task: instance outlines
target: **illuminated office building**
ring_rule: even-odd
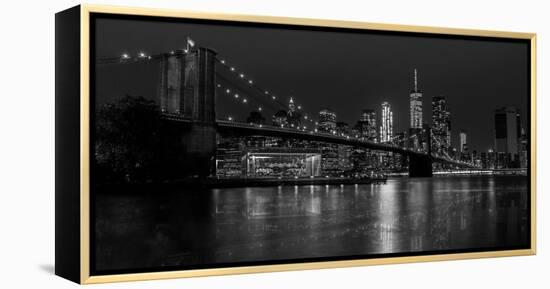
[[[422,129],[423,120],[422,115],[422,94],[418,88],[418,84],[417,71],[418,70],[414,69],[414,86],[410,94],[410,128],[415,129]]]
[[[459,136],[459,149],[461,154],[467,153],[468,151],[467,135],[466,131],[462,130],[461,129]]]
[[[367,140],[375,142],[377,141],[377,136],[376,115],[376,111],[369,109],[364,109],[362,112],[361,117],[357,125],[357,128],[360,134],[360,137]]]
[[[432,98],[432,119],[433,123],[432,130],[432,135],[433,139],[432,146],[432,151],[436,153],[440,153],[448,154],[451,147],[451,117],[445,97],[441,96],[437,96]]]
[[[393,133],[393,117],[390,105],[388,102],[383,102],[382,105],[381,121],[380,132],[380,142],[383,143],[390,142],[392,141]]]
[[[319,131],[323,132],[332,133],[336,133],[336,113],[328,109],[324,109],[319,112],[319,123],[318,127]]]

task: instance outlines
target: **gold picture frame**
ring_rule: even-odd
[[[268,272],[362,266],[466,259],[531,255],[536,255],[536,47],[536,33],[527,33],[465,29],[386,24],[346,21],[248,15],[196,12],[164,9],[136,8],[83,4],[75,8],[78,14],[75,19],[79,20],[79,40],[80,52],[78,56],[80,73],[79,88],[80,97],[78,114],[79,120],[79,177],[78,181],[79,191],[78,201],[79,221],[78,247],[79,255],[70,257],[56,254],[56,259],[71,258],[72,261],[55,260],[57,263],[77,265],[79,269],[78,273],[58,270],[56,265],[56,274],[82,284],[94,284],[99,283],[193,277]],[[90,18],[91,13],[197,19],[260,23],[339,28],[365,29],[379,31],[393,31],[411,33],[420,33],[515,39],[521,39],[530,41],[530,67],[531,71],[530,82],[530,148],[531,156],[529,165],[530,169],[530,236],[531,243],[529,249],[448,254],[444,254],[351,260],[265,265],[172,271],[105,275],[90,275],[90,153],[89,148],[90,132]],[[60,206],[57,210],[64,210]]]

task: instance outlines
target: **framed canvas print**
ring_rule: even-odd
[[[56,13],[56,275],[84,284],[121,281],[461,259],[535,254],[535,34],[380,24],[324,20],[203,13],[151,9],[82,5]]]

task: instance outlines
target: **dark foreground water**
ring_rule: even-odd
[[[154,194],[97,194],[95,201],[95,271],[158,269],[163,266],[178,266],[189,267],[244,262],[394,253],[410,253],[440,250],[452,250],[527,246],[529,241],[528,204],[528,181],[526,177],[455,176],[449,177],[389,179],[386,184],[369,185],[277,187],[261,188],[234,188]]]

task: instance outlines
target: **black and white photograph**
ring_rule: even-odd
[[[91,15],[90,52],[90,273],[98,275],[244,266],[527,249],[531,247],[531,79],[530,40],[438,34],[193,19],[97,14]]]
[[[504,289],[543,288],[550,283],[550,238],[548,234],[550,176],[544,169],[550,161],[550,135],[545,126],[550,123],[550,49],[549,1],[520,1],[476,0],[307,1],[285,0],[142,0],[30,1],[6,1],[2,17],[0,133],[0,221],[3,235],[0,239],[0,288],[65,289],[91,285],[107,289],[256,289],[340,289],[391,288],[453,289],[486,288]]]

